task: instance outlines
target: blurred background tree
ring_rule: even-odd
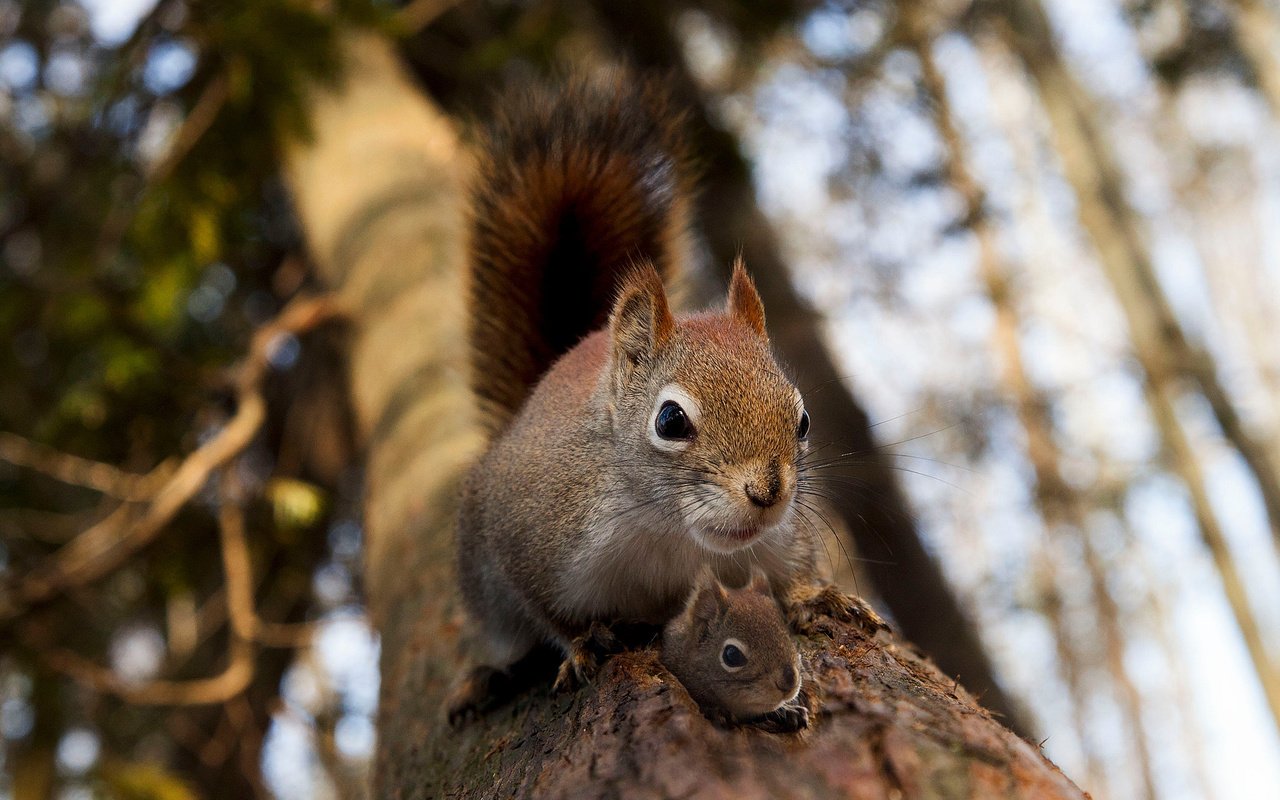
[[[1280,310],[1280,11],[1263,0],[1012,0],[808,3],[712,2],[356,2],[121,0],[0,2],[0,477],[0,797],[361,797],[373,750],[378,644],[362,609],[361,473],[342,357],[349,333],[322,302],[281,173],[285,149],[309,136],[306,87],[340,80],[339,39],[362,28],[392,36],[421,86],[458,119],[482,118],[497,85],[578,63],[619,58],[666,71],[687,103],[706,172],[700,214],[709,266],[721,270],[742,246],[765,291],[776,342],[802,374],[820,434],[852,444],[833,497],[855,540],[856,571],[908,637],[1028,735],[1094,797],[1254,797],[1280,792],[1280,342],[1269,326]],[[828,348],[800,351],[817,326]]]

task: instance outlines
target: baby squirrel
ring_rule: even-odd
[[[748,565],[759,565],[797,627],[819,612],[875,618],[861,603],[819,582],[815,537],[797,520],[798,477],[811,423],[802,398],[771,355],[761,299],[739,259],[723,309],[674,316],[663,283],[677,281],[690,259],[687,230],[691,189],[681,113],[670,108],[660,87],[617,72],[571,79],[562,91],[531,90],[507,100],[482,149],[472,207],[469,304],[472,387],[492,443],[464,481],[457,532],[458,573],[464,605],[478,628],[483,664],[454,694],[450,717],[475,709],[492,678],[543,642],[565,652],[557,687],[589,679],[596,663],[587,644],[595,624],[625,621],[662,625],[678,612],[704,565],[734,586],[748,581]]]
[[[752,722],[781,731],[794,731],[808,726],[808,710],[796,702],[801,690],[800,657],[781,612],[771,592],[767,575],[754,569],[748,585],[741,589],[727,589],[708,568],[704,568],[683,610],[666,625],[662,638],[661,660],[676,677],[708,717],[723,722]]]

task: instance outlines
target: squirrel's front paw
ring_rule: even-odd
[[[575,639],[570,648],[570,652],[566,655],[559,668],[552,690],[557,693],[573,691],[592,682],[599,669],[599,661],[588,646]]]
[[[869,636],[880,630],[890,630],[886,622],[861,598],[843,592],[833,585],[807,587],[793,596],[788,604],[788,620],[793,630],[801,634],[811,634],[816,632],[816,621],[825,615],[840,621],[858,624]]]
[[[568,645],[568,651],[559,669],[553,688],[554,692],[571,691],[592,682],[599,669],[603,658],[617,651],[620,647],[620,643],[610,626],[595,621],[586,632],[571,639]]]
[[[780,734],[793,733],[806,729],[809,724],[809,709],[798,703],[785,705],[753,722],[754,726],[767,732]]]

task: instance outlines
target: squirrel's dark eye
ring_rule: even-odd
[[[728,640],[724,645],[721,654],[721,661],[724,668],[730,671],[735,671],[745,666],[748,660],[746,654],[735,640]]]
[[[695,431],[684,410],[676,402],[668,400],[664,402],[658,412],[655,422],[655,430],[662,439],[690,439]]]
[[[810,417],[808,412],[805,410],[802,412],[797,431],[797,438],[802,441],[807,439],[810,427]]]

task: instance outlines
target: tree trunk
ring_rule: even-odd
[[[288,178],[321,277],[337,291],[357,330],[351,355],[352,395],[367,450],[367,588],[370,610],[382,637],[382,687],[375,797],[513,796],[722,796],[975,797],[1081,797],[1082,793],[1033,747],[1002,727],[961,688],[912,650],[883,632],[874,637],[851,625],[824,622],[828,635],[802,640],[806,679],[820,712],[806,736],[778,736],[750,729],[720,729],[703,718],[679,684],[659,664],[652,648],[623,653],[607,662],[594,686],[557,697],[543,686],[455,733],[444,724],[440,701],[459,665],[460,624],[454,585],[452,528],[460,475],[481,448],[462,366],[462,153],[449,122],[409,84],[386,43],[375,37],[348,41],[348,78],[342,89],[314,94],[312,140],[294,145],[288,159]]]

